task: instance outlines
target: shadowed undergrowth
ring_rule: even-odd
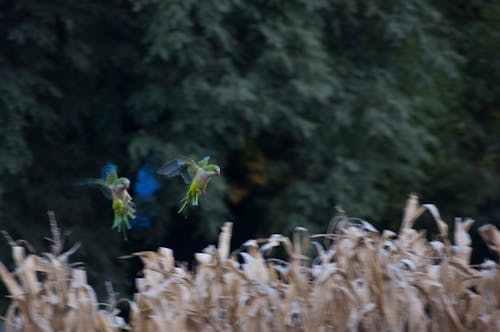
[[[197,266],[193,272],[176,265],[172,250],[162,247],[155,251],[138,252],[124,258],[138,256],[144,264],[141,277],[136,279],[137,291],[132,299],[125,299],[130,308],[127,320],[116,310],[117,301],[109,283],[107,304],[99,304],[92,287],[87,284],[85,269],[70,264],[69,258],[77,246],[64,253],[59,229],[51,216],[52,237],[51,253],[26,253],[26,247],[22,242],[9,239],[16,268],[11,272],[0,262],[0,275],[10,294],[11,303],[5,315],[7,331],[119,331],[123,329],[135,331],[500,331],[500,277],[498,264],[489,260],[478,266],[470,266],[471,242],[468,231],[473,221],[456,219],[454,227],[453,241],[449,240],[448,227],[433,204],[420,205],[415,195],[409,197],[398,234],[388,230],[380,231],[365,221],[354,221],[342,216],[327,234],[310,235],[305,228],[296,228],[291,239],[275,233],[268,238],[247,240],[238,250],[231,251],[232,223],[226,223],[222,228],[217,247],[211,245],[195,255]],[[414,221],[426,210],[433,215],[439,232],[437,241],[428,241],[424,232],[413,229]],[[500,253],[500,233],[492,224],[480,227],[480,234],[491,249]],[[281,246],[288,257],[284,260],[272,258],[272,249]]]

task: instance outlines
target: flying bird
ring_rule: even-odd
[[[123,233],[125,239],[127,239],[127,235],[126,231],[131,228],[130,221],[131,219],[135,219],[135,205],[132,201],[132,198],[128,192],[130,185],[130,179],[123,177],[118,177],[116,165],[110,163],[105,165],[102,171],[102,178],[88,179],[81,182],[81,184],[89,184],[98,185],[106,198],[112,200],[112,206],[114,213],[114,219],[112,229],[117,229],[118,231]]]
[[[180,175],[189,186],[187,191],[181,202],[181,206],[178,212],[179,214],[186,208],[190,201],[191,201],[192,206],[198,206],[200,192],[204,196],[208,184],[213,177],[220,175],[220,167],[214,164],[208,164],[209,159],[208,155],[200,161],[175,159],[168,162],[158,169],[156,173],[169,177],[174,177]]]

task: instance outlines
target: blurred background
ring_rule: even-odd
[[[410,191],[418,194],[423,202],[436,204],[452,229],[454,217],[470,217],[476,220],[472,230],[474,245],[473,263],[492,255],[477,237],[477,226],[500,221],[500,5],[498,1],[455,1],[438,4],[424,0],[366,1],[289,0],[285,1],[193,1],[189,0],[99,1],[38,1],[4,0],[0,4],[0,226],[15,238],[28,240],[39,252],[50,250],[45,237],[50,236],[47,210],[54,210],[69,247],[79,241],[83,244],[72,260],[85,262],[91,284],[101,292],[107,279],[124,297],[133,293],[133,279],[141,266],[138,260],[121,260],[116,257],[161,246],[172,248],[177,259],[191,265],[194,253],[216,241],[220,226],[226,221],[234,221],[234,247],[248,239],[278,233],[289,235],[294,226],[305,226],[312,232],[324,232],[339,206],[351,217],[363,218],[380,228],[398,229],[402,209]],[[177,157],[200,159],[207,154],[222,169],[222,176],[212,181],[198,208],[191,210],[187,218],[176,213],[186,188],[181,179],[158,178],[154,171],[164,162]],[[127,241],[112,228],[112,204],[96,189],[72,185],[82,178],[97,177],[106,162],[116,163],[119,174],[132,180],[131,193],[137,205],[138,217]],[[416,227],[427,228],[430,239],[437,233],[431,218],[424,216]],[[0,241],[0,259],[11,265],[8,242]]]

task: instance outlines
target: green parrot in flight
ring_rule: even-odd
[[[199,199],[199,194],[204,195],[207,186],[210,180],[215,176],[220,176],[220,167],[214,164],[208,164],[209,158],[208,156],[198,162],[191,160],[183,160],[177,159],[169,161],[157,170],[157,173],[168,177],[172,177],[180,175],[189,187],[185,195],[181,201],[181,206],[178,213],[181,213],[187,206],[190,200],[192,205],[197,207]]]
[[[91,184],[98,185],[106,197],[112,201],[112,206],[114,213],[114,221],[111,229],[117,229],[118,231],[123,233],[125,239],[127,239],[127,235],[126,231],[131,228],[130,221],[131,219],[135,219],[135,205],[132,201],[132,198],[128,192],[128,188],[130,187],[130,179],[123,177],[118,177],[116,165],[110,163],[105,165],[102,171],[102,178],[84,180],[82,184]]]

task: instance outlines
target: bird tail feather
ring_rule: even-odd
[[[179,214],[187,207],[189,200],[189,196],[187,195],[181,200],[181,204],[182,203],[180,208],[178,212]]]

